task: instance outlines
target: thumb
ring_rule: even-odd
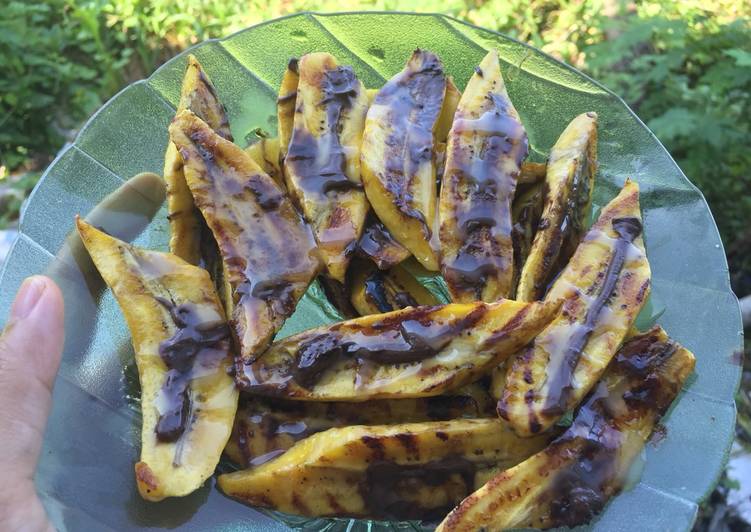
[[[3,491],[3,487],[13,489],[14,482],[24,485],[31,485],[51,404],[52,387],[59,367],[64,340],[63,313],[63,300],[60,290],[51,279],[41,276],[33,276],[24,281],[11,308],[8,324],[0,337],[0,429],[3,436],[0,440],[0,468],[4,473],[0,486],[0,497]]]

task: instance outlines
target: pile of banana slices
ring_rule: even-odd
[[[140,380],[143,419],[141,457],[134,470],[140,495],[151,501],[190,494],[212,476],[223,452],[240,467],[217,478],[222,492],[246,504],[307,516],[341,516],[434,522],[444,531],[573,526],[589,522],[624,485],[627,471],[693,369],[695,357],[658,327],[639,333],[633,323],[649,294],[651,274],[644,247],[638,185],[630,180],[588,228],[596,166],[597,115],[591,111],[574,117],[553,146],[545,164],[527,162],[528,136],[505,87],[497,52],[488,52],[461,93],[434,53],[416,49],[403,69],[378,89],[365,89],[353,70],[322,51],[289,61],[278,95],[278,138],[265,137],[244,150],[234,144],[226,112],[214,87],[196,59],[190,55],[176,115],[171,125],[164,169],[171,232],[170,253],[134,248],[77,218],[78,231],[95,264],[121,306],[131,331]],[[274,341],[274,337],[316,279],[346,320]],[[452,302],[444,304],[417,279],[433,272],[443,278]]]

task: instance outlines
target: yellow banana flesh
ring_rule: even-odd
[[[402,519],[435,518],[441,515],[486,478],[485,471],[495,467],[508,467],[519,462],[545,446],[547,437],[539,437],[529,440],[519,438],[495,419],[413,423],[381,426],[355,426],[331,429],[313,435],[297,443],[281,456],[258,467],[219,476],[218,485],[224,493],[245,503],[302,515],[317,516],[363,516]]]
[[[358,425],[374,425],[399,424],[426,421],[442,421],[460,418],[495,418],[495,402],[484,387],[475,383],[440,396],[412,399],[379,400],[355,403],[347,402],[315,402],[289,401],[252,396],[243,397],[236,417],[232,435],[224,451],[235,462],[245,467],[257,466],[277,456],[299,441],[311,435],[331,428]]]

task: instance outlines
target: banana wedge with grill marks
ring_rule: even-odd
[[[294,125],[295,106],[299,80],[299,62],[297,58],[293,58],[289,60],[288,65],[283,76],[277,100],[277,109],[280,163],[286,155],[289,145]]]
[[[545,181],[546,190],[544,207],[538,230],[520,275],[516,298],[523,301],[542,300],[549,284],[555,276],[567,263],[574,252],[585,231],[596,169],[597,129],[597,115],[593,111],[578,116],[568,125],[551,150]]]
[[[435,134],[443,107],[446,85],[446,77],[439,59],[432,53],[416,49],[403,70],[386,83],[376,96],[367,114],[361,154],[363,184],[369,201],[379,218],[394,237],[415,256],[427,270],[437,271],[436,242],[432,243],[436,208],[436,170],[434,156]]]
[[[312,228],[328,275],[335,280],[344,283],[347,266],[361,236],[369,206],[361,185],[359,152],[367,109],[367,97],[363,86],[350,67],[338,65],[334,57],[326,53],[312,53],[302,57],[298,63],[299,77],[293,131],[284,161],[284,172],[288,190]]]
[[[441,188],[439,210],[441,254],[441,270],[454,301],[461,302],[480,300],[491,302],[510,295],[513,282],[512,203],[521,166],[528,153],[527,134],[507,93],[501,73],[497,52],[491,51],[485,57],[470,80],[459,102],[448,139],[445,168]]]
[[[533,241],[537,233],[544,205],[544,198],[545,188],[544,183],[541,181],[523,185],[518,188],[512,205],[512,239],[514,247],[514,272],[513,293],[515,293],[523,266],[531,250]]]
[[[170,242],[170,251],[192,264],[199,264],[202,260],[212,264],[216,257],[216,246],[201,214],[195,207],[193,199],[184,177],[183,161],[174,143],[169,142],[165,156],[164,173],[167,189],[167,206],[171,233]],[[189,55],[187,68],[183,81],[177,112],[187,109],[192,111],[209,125],[220,136],[231,141],[232,137],[225,109],[218,99],[215,89],[194,55]]]
[[[284,181],[280,164],[280,141],[278,137],[269,138],[263,137],[256,142],[246,148],[245,151],[265,173],[269,175],[282,189],[286,190],[286,185]]]
[[[601,381],[578,412],[571,427],[546,448],[518,465],[495,476],[452,511],[437,528],[437,532],[497,531],[520,528],[574,527],[588,523],[624,485],[631,464],[639,454],[657,422],[680,392],[683,384],[694,368],[695,360],[692,353],[669,339],[663,330],[658,327],[626,342],[610,364]]]
[[[531,440],[518,438],[496,419],[414,423],[380,426],[357,426],[331,429],[311,436],[299,442],[279,457],[256,468],[223,475],[218,478],[219,488],[228,495],[249,504],[308,516],[333,516],[338,515],[404,519],[429,519],[439,517],[487,478],[489,469],[514,465],[545,446],[546,437],[538,437]]]
[[[445,421],[460,418],[495,418],[495,402],[483,386],[474,383],[441,396],[411,399],[381,400],[355,403],[343,402],[316,402],[288,401],[251,396],[243,397],[236,417],[232,435],[224,451],[235,462],[245,467],[257,466],[277,456],[297,442],[311,435],[331,428],[358,425],[374,425],[397,424],[430,421]]]
[[[528,435],[543,431],[551,426],[567,411],[576,406],[595,385],[632,326],[650,291],[650,269],[644,249],[638,187],[635,182],[627,181],[620,194],[606,206],[547,295],[546,301],[564,300],[563,311],[530,345],[508,360],[505,380],[496,372],[493,390],[500,395],[498,410],[519,435]]]
[[[208,273],[173,255],[135,248],[96,229],[81,220],[77,220],[78,232],[95,265],[115,295],[130,328],[141,387],[142,427],[140,460],[135,466],[138,490],[144,499],[155,501],[174,496],[184,496],[199,488],[213,473],[230,433],[237,407],[238,395],[233,379],[227,374],[233,363],[229,350],[229,332],[222,307]]]
[[[436,305],[440,303],[437,298],[403,267],[398,266],[386,271],[379,270],[374,265],[357,263],[357,269],[351,276],[350,280],[351,294],[350,299],[355,310],[362,316],[382,313],[405,308],[410,306],[431,305]]]
[[[189,110],[179,113],[170,127],[171,140],[176,144],[185,163],[185,177],[198,206],[217,240],[231,293],[227,301],[237,349],[237,381],[242,386],[244,365],[251,362],[267,345],[288,316],[294,311],[297,302],[320,269],[320,262],[312,234],[284,192],[243,150],[221,137]]]
[[[437,143],[446,143],[450,131],[453,123],[455,114],[462,94],[456,86],[452,76],[447,76],[445,94],[442,108],[436,126],[435,138]]]
[[[361,401],[378,398],[405,398],[437,395],[476,380],[526,344],[551,322],[561,305],[555,303],[522,304],[508,299],[493,303],[452,304],[432,307],[412,307],[388,313],[362,317],[306,331],[274,343],[249,369],[250,391],[257,394],[304,400],[338,400]]]

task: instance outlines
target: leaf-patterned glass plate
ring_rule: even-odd
[[[647,445],[644,469],[637,484],[614,499],[590,527],[596,530],[688,530],[695,519],[697,504],[715,484],[726,460],[733,433],[735,410],[733,399],[739,380],[742,331],[737,301],[729,286],[727,265],[715,223],[701,194],[685,177],[658,141],[618,97],[577,71],[512,39],[443,16],[389,13],[356,13],[331,15],[301,14],[261,24],[219,41],[205,42],[192,49],[208,72],[228,110],[235,139],[242,145],[256,127],[275,131],[275,92],[288,59],[310,51],[327,50],[354,68],[368,87],[377,87],[399,69],[416,46],[437,52],[461,88],[489,47],[499,49],[510,94],[528,130],[533,159],[541,161],[570,118],[592,109],[600,115],[599,169],[594,202],[602,206],[629,176],[641,185],[647,248],[654,275],[651,305],[641,323],[656,319],[670,334],[697,354],[696,373],[664,421],[663,437]],[[254,510],[222,496],[210,481],[193,495],[156,504],[142,501],[135,490],[133,467],[139,452],[139,415],[129,333],[116,303],[86,259],[66,242],[76,212],[83,215],[132,175],[145,171],[161,172],[169,122],[174,113],[186,58],[184,53],[164,65],[154,75],[123,90],[91,118],[78,137],[49,167],[25,208],[18,238],[1,274],[0,323],[4,322],[14,294],[24,276],[37,273],[51,274],[62,286],[66,299],[66,345],[36,484],[53,520],[61,530],[123,530],[163,528],[189,530],[357,529],[416,528],[418,524],[298,518]],[[166,249],[168,235],[161,190],[141,184],[128,187],[107,209],[106,228],[151,248]],[[313,289],[285,328],[286,334],[337,318],[331,308],[321,304]]]

